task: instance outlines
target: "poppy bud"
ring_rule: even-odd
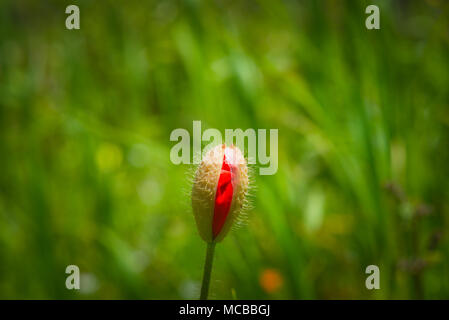
[[[242,209],[248,189],[248,170],[245,158],[239,148],[233,145],[228,147],[224,144],[215,147],[206,153],[197,169],[193,185],[192,194],[192,205],[196,223],[200,235],[203,240],[209,243],[214,242],[220,242],[226,236]]]

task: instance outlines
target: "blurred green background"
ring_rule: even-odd
[[[191,165],[175,165],[170,162],[170,132],[177,127],[192,131],[192,120],[201,120],[203,128],[279,128],[279,170],[274,176],[253,175],[255,189],[247,224],[233,231],[216,249],[210,297],[226,299],[330,299],[449,298],[449,203],[449,3],[443,0],[411,1],[248,1],[25,1],[3,0],[0,9],[0,298],[115,299],[185,299],[198,297],[206,246],[198,236],[190,206]],[[81,30],[65,29],[65,7],[77,3],[81,12]],[[365,29],[365,7],[371,3],[380,6],[380,30]],[[65,268],[73,263],[81,269],[81,290],[67,290]],[[365,289],[365,268],[372,264],[380,266],[380,290]]]

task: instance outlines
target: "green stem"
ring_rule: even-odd
[[[206,258],[205,261],[203,277],[201,290],[200,299],[201,300],[207,300],[210,282],[212,267],[214,252],[215,246],[215,242],[211,242],[207,244]]]

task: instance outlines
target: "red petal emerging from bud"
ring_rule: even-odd
[[[230,209],[233,196],[233,174],[229,165],[226,158],[226,153],[223,157],[223,162],[217,188],[215,200],[214,213],[212,227],[213,235],[214,239],[220,232],[222,228],[226,221]]]
[[[203,240],[209,243],[222,241],[233,225],[241,211],[246,200],[246,196],[248,189],[248,170],[245,158],[239,149],[232,145],[227,147],[223,143],[211,149],[204,154],[201,162],[197,169],[192,189],[192,207],[197,227],[200,235]]]

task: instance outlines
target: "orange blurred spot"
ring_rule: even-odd
[[[265,269],[261,274],[259,280],[261,286],[264,290],[265,292],[269,293],[273,293],[277,291],[282,287],[283,283],[283,278],[279,271],[275,269]]]

